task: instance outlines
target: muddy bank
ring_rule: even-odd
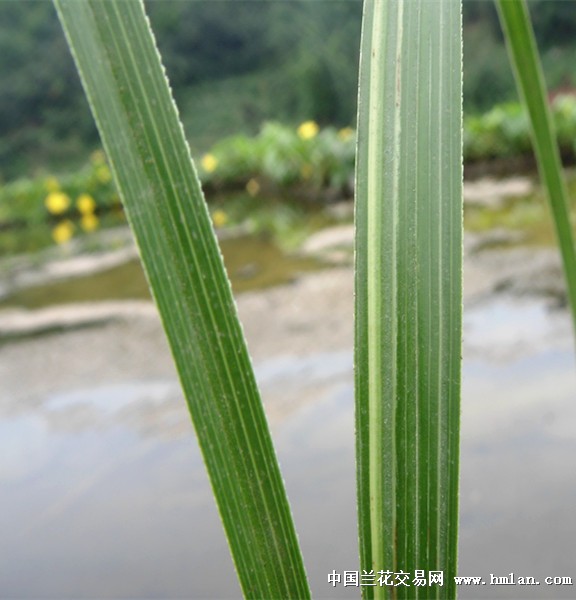
[[[92,254],[79,245],[49,250],[47,260],[11,259],[0,283],[0,296],[13,294],[14,305],[0,310],[0,379],[6,397],[31,402],[40,392],[78,386],[94,380],[120,381],[144,376],[175,378],[174,368],[155,307],[151,304],[129,231],[125,228],[103,232]],[[327,352],[350,351],[353,346],[353,225],[346,223],[320,231],[308,238],[296,256],[286,256],[257,240],[221,240],[232,245],[227,265],[237,291],[237,306],[255,364],[281,356],[311,357]],[[514,231],[493,230],[464,235],[464,352],[486,357],[521,356],[537,345],[552,342],[566,345],[571,343],[562,270],[556,249],[515,246]],[[464,190],[465,203],[490,208],[533,190],[533,182],[523,176],[498,182],[488,179],[466,183]],[[521,333],[525,319],[544,322],[540,337],[531,340]],[[60,294],[58,285],[73,286],[90,290],[86,296]],[[102,292],[103,284],[99,278],[118,270],[117,276],[106,281],[110,289]],[[128,266],[139,284],[126,285]],[[38,305],[44,307],[30,311],[21,307]],[[496,334],[492,323],[507,335]],[[473,333],[479,330],[487,332],[485,336]],[[124,293],[120,288],[133,288]]]
[[[4,394],[17,404],[22,400],[30,401],[40,392],[45,393],[52,388],[72,387],[101,379],[117,381],[142,377],[175,377],[174,369],[163,331],[154,306],[149,302],[107,302],[52,307],[36,311],[12,310],[0,311],[0,337],[5,342],[0,348],[0,378]],[[488,314],[484,329],[489,330],[490,318],[505,312],[497,322],[500,329],[514,320],[517,329],[505,329],[509,338],[476,336],[469,342],[465,323],[464,349],[484,356],[494,356],[495,344],[507,344],[507,356],[526,353],[532,346],[543,343],[541,338],[531,340],[522,338],[522,319],[546,318],[546,339],[566,345],[572,342],[567,312],[557,308],[563,304],[564,290],[559,260],[553,250],[514,249],[467,254],[464,266],[464,292],[465,314]],[[285,355],[305,357],[325,352],[350,351],[353,346],[353,269],[347,265],[299,276],[292,283],[255,292],[247,292],[237,296],[237,305],[254,363]],[[475,322],[483,323],[482,317],[475,317]]]
[[[277,332],[280,338],[294,341],[296,348],[301,348],[298,332],[309,332],[312,340],[326,339],[326,347],[345,345],[350,342],[350,332],[344,333],[341,323],[351,321],[353,291],[353,224],[344,224],[319,231],[309,237],[296,254],[285,255],[267,241],[249,238],[232,238],[223,242],[230,245],[230,259],[224,245],[224,257],[246,327],[253,321],[257,324],[262,314],[270,315],[270,321],[287,330]],[[143,312],[149,315],[155,314],[144,278],[129,236],[124,231],[125,247],[113,251],[67,256],[45,261],[37,265],[24,262],[4,271],[0,284],[0,295],[6,296],[0,307],[0,340],[87,325],[91,326],[136,317]],[[466,234],[464,240],[464,303],[470,304],[497,294],[541,297],[554,307],[563,307],[566,302],[565,289],[560,261],[556,248],[519,247],[521,233],[502,229]],[[527,180],[517,178],[500,187],[501,199],[527,185]],[[466,193],[477,203],[487,189],[492,190],[492,183],[485,181]],[[252,337],[256,349],[262,343],[256,331]]]

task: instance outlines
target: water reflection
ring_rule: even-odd
[[[109,382],[50,391],[27,406],[20,397],[18,410],[5,406],[0,422],[1,538],[0,590],[5,597],[144,598],[238,598],[240,594],[189,419],[174,377]],[[572,558],[576,539],[574,460],[576,449],[576,418],[574,361],[569,343],[528,347],[520,356],[494,359],[493,353],[479,353],[481,330],[489,341],[502,320],[484,317],[480,308],[466,316],[466,334],[470,357],[465,363],[463,393],[460,574],[465,575],[529,575],[541,580],[548,575],[576,575]],[[328,587],[327,572],[357,569],[353,420],[352,353],[334,352],[303,357],[281,356],[259,363],[257,370],[316,598],[359,597],[358,588]],[[574,598],[575,587],[485,587],[461,590],[461,598]],[[556,317],[568,333],[566,314]],[[487,308],[488,313],[505,310],[501,306]],[[534,318],[534,334],[541,327]]]
[[[191,426],[175,380],[126,383],[48,395],[39,407],[16,416],[5,416],[0,427],[3,436],[2,473],[8,484],[2,491],[2,505],[8,507],[2,516],[2,555],[7,558],[0,570],[0,588],[12,597],[71,597],[214,598],[239,597],[239,592],[200,456],[191,432]],[[270,415],[287,484],[295,503],[294,511],[300,525],[303,550],[314,566],[315,579],[321,583],[330,568],[351,568],[357,559],[355,545],[351,362],[349,352],[315,357],[310,362],[286,357],[265,362],[258,371],[270,408]],[[272,398],[272,388],[289,377],[298,372],[303,396],[316,389],[315,400],[292,412]],[[334,544],[335,531],[342,542]]]
[[[544,587],[544,577],[559,575],[575,576],[573,556],[575,547],[576,525],[573,508],[576,497],[576,482],[573,475],[576,450],[576,422],[574,358],[571,352],[547,350],[509,363],[499,364],[471,364],[465,371],[465,401],[463,413],[461,531],[460,571],[464,574],[487,576],[491,573],[500,576],[513,572],[518,576],[533,576],[542,583],[542,587],[526,588],[515,586],[478,588],[461,596],[472,598],[574,598],[575,587]]]

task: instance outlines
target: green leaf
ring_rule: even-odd
[[[497,6],[517,84],[521,97],[527,108],[532,126],[532,138],[540,175],[546,188],[563,263],[575,334],[576,334],[576,256],[568,206],[567,194],[562,172],[562,167],[552,119],[547,100],[545,84],[534,35],[527,6],[525,0],[497,0]]]
[[[141,2],[134,0],[109,1],[95,0],[56,0],[55,4],[77,64],[140,251],[145,270],[169,340],[245,596],[253,598],[306,598],[310,595],[290,511],[231,291],[198,181]]]
[[[355,357],[359,519],[361,570],[409,572],[412,581],[415,570],[443,570],[444,586],[363,587],[364,598],[454,598],[457,555],[459,423],[461,340],[462,199],[461,112],[461,8],[459,0],[366,0],[364,11],[361,55],[356,186],[356,344]]]

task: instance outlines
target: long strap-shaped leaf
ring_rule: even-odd
[[[518,89],[529,114],[532,127],[532,137],[540,175],[546,187],[558,241],[562,257],[572,315],[574,331],[576,335],[576,257],[573,234],[569,214],[566,187],[563,179],[561,162],[555,133],[546,95],[546,89],[528,9],[525,0],[497,0],[497,6],[501,23],[505,32],[505,37],[510,57],[514,70]]]
[[[363,586],[364,598],[454,598],[457,551],[459,418],[461,337],[462,172],[461,143],[461,8],[459,0],[365,0],[361,59],[356,186],[356,411],[361,569],[382,575],[376,587]],[[443,585],[422,586],[413,583],[416,570],[443,571]],[[399,578],[387,575],[386,571],[410,573],[409,586],[397,585]]]
[[[198,181],[141,2],[137,0],[56,0],[56,5],[102,137],[171,346],[245,596],[255,598],[309,598],[309,590],[285,492],[234,303]]]

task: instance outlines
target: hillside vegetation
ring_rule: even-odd
[[[217,141],[232,134],[256,135],[265,121],[277,121],[295,126],[307,120],[338,129],[355,125],[356,90],[361,11],[361,1],[304,1],[230,0],[218,2],[165,0],[146,4],[193,152],[204,153]],[[0,181],[49,170],[67,171],[81,166],[98,143],[96,132],[52,5],[42,0],[31,0],[25,3],[0,2],[0,72],[3,83],[0,93]],[[495,103],[515,99],[514,86],[493,3],[476,0],[464,2],[465,30],[465,109],[469,114],[487,110]],[[571,3],[553,0],[533,0],[530,5],[551,89],[575,87],[576,41],[576,14]]]

